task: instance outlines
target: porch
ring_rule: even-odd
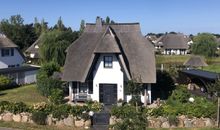
[[[128,102],[131,100],[132,96],[128,93],[126,93],[127,90],[122,85],[105,83],[101,83],[93,85],[93,82],[89,81],[91,82],[82,83],[78,82],[69,82],[69,101],[72,102],[76,103],[79,102],[85,102],[91,100],[100,102],[106,105],[110,105],[115,104],[120,100],[127,102]],[[151,104],[151,84],[146,84],[142,87],[144,87],[143,91],[140,93],[141,101],[144,104]]]

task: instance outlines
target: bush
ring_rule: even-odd
[[[41,111],[35,111],[37,112],[33,112],[32,115],[32,119],[36,124],[41,125],[46,125],[47,114],[45,112]]]
[[[12,80],[9,78],[5,76],[1,75],[0,76],[0,90],[4,90],[10,88],[10,85],[12,85]]]
[[[86,103],[88,107],[89,110],[96,112],[100,112],[103,108],[103,104],[96,101],[92,102],[94,101],[87,101]]]
[[[23,112],[28,112],[29,111],[29,107],[25,104],[23,102],[11,103],[13,102],[3,101],[1,102],[0,103],[0,111],[1,113],[5,111],[7,111],[11,112],[15,114]]]
[[[54,79],[50,76],[52,76],[54,72],[59,70],[59,66],[55,63],[53,62],[49,62],[51,63],[44,64],[41,68],[37,74],[37,87],[41,94],[45,96],[49,96],[52,92],[53,89],[57,88],[61,88],[62,86],[62,81],[61,81],[57,79]]]
[[[47,97],[51,94],[53,89],[60,88],[61,88],[62,84],[62,81],[55,79],[54,79],[50,77],[49,78],[45,78],[37,81],[37,85],[38,89],[42,95],[47,96]]]
[[[63,90],[59,89],[55,88],[57,89],[53,89],[52,88],[51,93],[49,97],[49,100],[54,104],[61,104],[63,102],[64,96]]]
[[[146,129],[147,125],[147,120],[146,115],[141,107],[138,107],[138,111],[135,106],[125,105],[123,106],[114,106],[111,111],[111,115],[112,115],[122,120],[123,121],[116,122],[116,124],[111,126],[110,127],[114,128],[112,129],[121,130],[138,130],[142,130]]]
[[[168,121],[170,125],[172,125],[177,126],[178,122],[178,120],[175,115],[169,115],[168,117]]]

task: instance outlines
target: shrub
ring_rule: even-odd
[[[0,90],[2,90],[10,88],[10,87],[12,84],[12,80],[9,78],[5,76],[1,75],[0,76]]]
[[[41,125],[46,125],[47,114],[45,112],[41,111],[35,111],[37,112],[33,112],[32,115],[32,119],[36,124]]]
[[[178,120],[175,115],[169,115],[168,117],[168,121],[170,125],[172,125],[177,126],[178,122]]]
[[[57,89],[53,89],[52,88],[51,93],[49,97],[49,100],[54,104],[61,104],[63,102],[64,96],[63,90],[59,89],[55,88]]]
[[[14,113],[15,114],[23,112],[28,112],[29,111],[29,107],[25,104],[23,102],[19,102],[15,103],[6,101],[2,101],[1,103],[0,101],[0,112],[8,111]]]
[[[121,130],[129,129],[134,130],[132,129],[137,130],[135,129],[139,130],[146,129],[147,125],[146,123],[147,121],[146,115],[141,107],[138,107],[138,111],[135,106],[125,105],[123,106],[114,106],[111,111],[111,115],[115,116],[123,121],[116,122],[116,124],[111,126],[110,127],[114,128],[112,129]]]
[[[52,116],[55,118],[62,119],[68,117],[68,116],[70,113],[72,107],[70,105],[64,104],[65,105],[54,106],[52,112]]]
[[[87,101],[86,103],[88,107],[89,110],[96,112],[100,112],[103,108],[103,104],[96,101],[92,102],[94,101]]]
[[[52,78],[51,76],[52,76],[54,72],[59,70],[59,66],[55,63],[53,62],[49,62],[51,63],[44,64],[41,68],[37,74],[37,87],[41,94],[45,96],[49,96],[51,93],[53,89],[57,88],[61,88],[62,86],[62,81],[55,79]]]
[[[50,77],[49,78],[45,78],[38,81],[37,80],[37,85],[38,89],[42,95],[47,96],[49,96],[52,92],[52,90],[57,88],[61,88],[62,84],[62,81],[55,79],[54,79]]]

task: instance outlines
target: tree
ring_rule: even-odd
[[[34,30],[33,24],[23,24],[23,18],[19,15],[14,15],[7,19],[3,19],[0,23],[0,30],[10,39],[17,45],[21,48],[19,49],[24,49],[31,45],[36,39],[37,37]]]
[[[143,84],[141,82],[141,78],[139,81],[135,79],[131,80],[129,80],[126,87],[127,87],[130,94],[131,94],[132,98],[130,101],[130,103],[136,106],[137,109],[138,105],[141,105],[141,101],[140,96],[141,92],[143,89]]]
[[[65,52],[68,46],[78,37],[78,33],[74,32],[72,32],[72,30],[63,31],[57,30],[52,30],[43,34],[41,39],[40,40],[41,43],[40,48],[40,54],[42,59],[41,59],[43,63],[47,63],[48,62],[53,61],[57,63],[61,66],[63,66],[65,61],[66,54]]]
[[[202,34],[198,34],[195,38],[194,36],[194,44],[192,46],[192,53],[198,55],[202,55],[207,57],[211,57],[215,56],[215,55],[217,48],[217,44],[214,36],[208,33],[200,33]]]
[[[80,36],[81,35],[85,28],[85,21],[83,20],[81,20],[79,34],[80,32]]]
[[[106,24],[110,24],[110,18],[111,17],[107,16],[105,22]]]
[[[66,27],[65,27],[61,18],[60,16],[59,18],[56,25],[55,24],[54,29],[58,29],[58,30],[62,31],[66,30]]]

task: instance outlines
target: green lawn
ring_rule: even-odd
[[[163,128],[149,128],[146,130],[220,130],[219,128],[169,128],[171,129]]]
[[[10,128],[12,128],[24,130],[81,130],[83,129],[78,129],[70,127],[65,126],[61,127],[53,126],[40,125],[25,123],[8,122],[6,122],[0,121],[0,130],[1,128],[1,127]]]
[[[157,64],[161,64],[164,63],[162,64],[173,63],[179,63],[183,64],[185,61],[191,57],[191,55],[156,55],[156,62]],[[212,58],[205,58],[207,63],[209,64],[220,63],[220,57],[216,57]]]
[[[206,67],[203,67],[203,70],[205,70],[213,72],[220,73],[220,64],[212,64],[214,65],[210,65]]]
[[[48,101],[46,97],[41,96],[37,90],[36,85],[25,85],[27,86],[22,86],[17,88],[1,91],[0,92],[0,101],[7,101],[20,102],[20,101],[30,105],[35,103],[42,102],[46,102]]]

